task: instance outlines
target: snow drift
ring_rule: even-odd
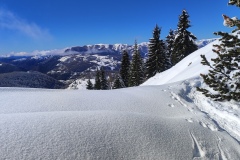
[[[240,156],[240,146],[236,141],[198,110],[193,104],[183,100],[176,94],[176,87],[166,86],[150,87],[140,87],[109,91],[89,91],[61,90],[24,89],[8,88],[0,88],[0,154],[2,159],[194,159],[238,159]]]

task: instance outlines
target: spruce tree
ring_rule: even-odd
[[[229,0],[229,3],[227,4],[232,5],[237,5],[235,6],[240,7],[240,1],[238,0]]]
[[[174,66],[176,64],[191,53],[197,50],[198,48],[196,44],[195,45],[195,40],[197,39],[192,33],[187,30],[190,26],[191,27],[189,19],[189,16],[186,10],[183,10],[181,15],[179,16],[179,20],[178,25],[177,32],[175,36],[174,45],[172,53],[172,62]]]
[[[117,75],[113,85],[113,89],[115,89],[124,88],[125,86],[123,81],[120,76],[121,75]]]
[[[163,56],[164,60],[163,71],[167,70],[172,67],[171,56],[171,55],[166,49],[168,47],[165,47],[165,49],[164,56],[163,54],[164,58]]]
[[[167,48],[166,46],[167,50],[166,48],[167,57],[169,61],[169,68],[173,67],[172,66],[172,59],[171,58],[173,50],[175,35],[174,31],[172,29],[171,28],[168,35],[166,38]]]
[[[143,66],[142,63],[142,59],[140,53],[138,49],[137,41],[135,41],[134,49],[133,53],[132,60],[130,67],[129,84],[127,84],[131,87],[132,86],[138,86],[143,82],[144,78],[144,74],[142,66]]]
[[[219,39],[220,43],[215,45],[213,50],[217,55],[217,57],[210,60],[214,63],[211,64],[206,58],[205,55],[201,55],[202,59],[202,64],[210,67],[209,74],[201,74],[204,81],[210,88],[210,89],[201,88],[197,88],[198,91],[202,92],[205,96],[217,101],[231,100],[240,101],[240,48],[239,29],[240,31],[239,25],[239,21],[235,18],[231,19],[225,15],[223,15],[224,19],[224,24],[230,27],[237,26],[237,28],[232,34],[221,32],[214,33],[223,37]],[[238,2],[234,5],[238,6]]]
[[[153,32],[153,39],[152,37],[149,41],[149,46],[148,57],[146,62],[147,78],[149,78],[153,76],[157,73],[159,73],[165,70],[166,69],[165,66],[165,45],[163,41],[164,40],[160,40],[160,35],[161,29],[160,29],[157,24]]]
[[[100,77],[101,89],[104,90],[108,90],[109,88],[108,82],[105,75],[105,71],[104,71],[103,67],[101,67],[100,72]]]
[[[95,89],[93,87],[93,85],[90,79],[88,79],[87,83],[86,87],[87,85],[86,89],[91,90]]]
[[[125,85],[127,88],[128,84],[129,74],[130,62],[129,55],[127,51],[125,49],[122,54],[122,57],[120,71],[120,75],[124,83],[124,87]]]
[[[101,74],[99,70],[97,69],[95,78],[95,82],[94,89],[97,90],[101,90],[101,82],[100,75],[101,77],[100,73]]]

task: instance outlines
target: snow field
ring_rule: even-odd
[[[2,159],[225,159],[238,159],[240,156],[240,147],[237,141],[230,137],[226,132],[219,129],[215,130],[211,130],[211,125],[217,127],[205,114],[199,111],[193,103],[187,101],[179,96],[178,92],[181,92],[182,84],[177,83],[172,85],[138,87],[108,91],[55,90],[33,89],[5,88],[0,88],[0,140],[2,143],[0,147],[0,154]],[[205,123],[207,128],[200,124],[200,122]],[[169,107],[170,104],[175,107]]]

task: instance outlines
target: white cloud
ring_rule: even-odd
[[[35,39],[50,38],[51,36],[48,31],[49,30],[44,29],[37,25],[38,24],[28,22],[25,20],[19,17],[12,12],[4,9],[0,9],[0,28],[4,29],[15,30],[20,32],[31,38]]]
[[[36,50],[32,52],[12,52],[8,54],[4,55],[0,55],[0,57],[4,57],[19,56],[42,56],[57,55],[67,55],[71,53],[67,52],[66,54],[65,50],[70,48],[65,48],[61,49],[47,50],[40,50],[42,51]]]

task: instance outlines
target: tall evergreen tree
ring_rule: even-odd
[[[201,92],[206,96],[218,101],[231,100],[240,101],[240,38],[239,40],[240,35],[239,30],[240,32],[240,26],[239,28],[240,21],[235,18],[230,19],[227,15],[223,15],[224,19],[224,24],[230,27],[237,26],[237,29],[235,29],[233,34],[221,32],[214,33],[223,37],[218,40],[222,43],[214,45],[213,52],[217,53],[217,57],[212,59],[213,64],[210,64],[208,60],[206,59],[205,55],[201,55],[202,59],[202,64],[210,67],[209,74],[201,74],[205,83],[210,87],[210,89],[200,88],[196,89]],[[235,5],[239,7],[238,3],[232,5]]]
[[[163,59],[164,58],[163,70],[161,71],[164,71],[172,67],[171,56],[171,55],[166,49],[167,48],[165,45],[165,50],[163,57],[164,55]]]
[[[186,10],[183,10],[181,15],[179,16],[179,20],[178,25],[177,34],[175,35],[174,46],[172,53],[172,62],[174,66],[176,64],[191,53],[197,50],[198,48],[196,44],[195,45],[195,40],[197,39],[192,33],[187,30],[190,26],[191,27],[189,19],[189,16]]]
[[[94,89],[97,90],[101,90],[101,79],[100,78],[101,74],[99,70],[97,68],[95,79]]]
[[[124,83],[124,87],[125,85],[127,88],[128,84],[129,74],[130,65],[130,61],[128,52],[125,50],[124,50],[122,54],[121,66],[120,71],[120,75]]]
[[[103,68],[104,67],[101,67],[100,72],[100,77],[101,89],[104,90],[108,90],[109,88],[108,82],[106,78],[105,72]]]
[[[165,70],[165,45],[163,41],[164,40],[160,40],[160,35],[161,29],[160,29],[157,24],[153,32],[153,38],[152,38],[148,41],[150,42],[149,45],[148,57],[146,62],[147,78],[149,78],[153,76],[157,73],[161,72]]]
[[[120,76],[121,75],[117,75],[113,85],[113,89],[115,89],[124,88],[125,86],[123,81]]]
[[[132,86],[138,86],[143,82],[144,78],[144,74],[142,66],[143,66],[142,63],[142,59],[140,53],[138,49],[137,41],[135,41],[134,49],[133,53],[132,60],[130,67],[129,84],[127,85]]]
[[[86,87],[87,85],[86,89],[91,90],[95,89],[94,88],[92,83],[90,79],[88,79],[87,83]]]
[[[173,30],[171,28],[168,35],[166,38],[166,44],[167,42],[166,46],[167,45],[166,49],[167,47],[167,52],[166,50],[168,57],[167,58],[169,59],[170,63],[169,64],[169,68],[171,68],[172,64],[172,58],[171,58],[173,50],[174,44],[175,34]]]

